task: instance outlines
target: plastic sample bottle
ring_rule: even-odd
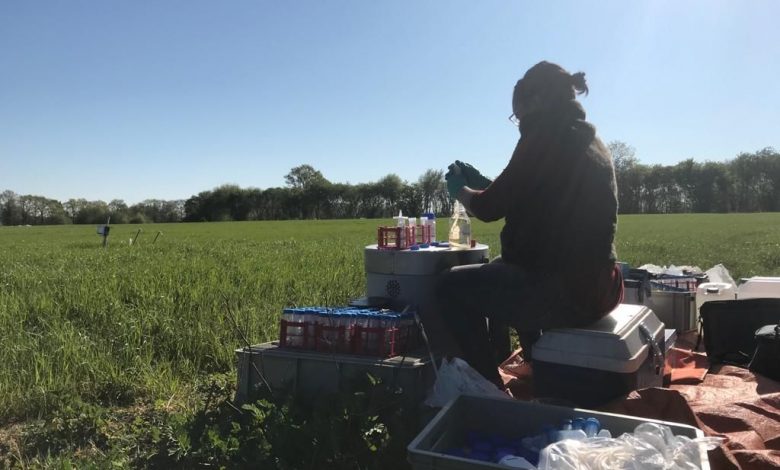
[[[736,292],[733,284],[718,282],[701,283],[697,288],[695,299],[697,313],[700,313],[701,306],[708,301],[723,300],[734,300],[736,297]]]
[[[453,213],[450,220],[449,237],[449,246],[453,249],[466,249],[470,248],[471,242],[471,223],[464,206],[460,202],[456,200],[453,209]]]
[[[403,211],[399,210],[398,216],[392,217],[396,220],[397,228],[399,228],[399,238],[400,239],[396,240],[397,248],[402,249],[407,246],[406,234],[407,218],[403,216],[402,212]]]
[[[436,221],[435,214],[431,211],[432,212],[427,212],[422,215],[426,218],[426,222],[430,227],[430,242],[436,242]]]

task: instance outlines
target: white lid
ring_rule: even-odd
[[[780,277],[768,277],[756,276],[746,280],[746,281],[738,286],[737,291],[737,299],[762,298],[780,298]]]
[[[730,293],[733,295],[734,290],[734,286],[730,283],[718,282],[708,282],[700,284],[697,288],[697,295],[703,295],[717,293]]]
[[[780,277],[757,276],[756,276],[747,279],[745,283],[754,282],[780,282]]]
[[[665,326],[648,307],[641,305],[621,304],[604,318],[584,328],[573,328],[555,329],[546,331],[533,347],[533,360],[621,373],[634,373],[648,357],[650,347],[638,328],[643,324],[657,341]]]

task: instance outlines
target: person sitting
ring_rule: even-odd
[[[453,267],[441,274],[436,292],[445,322],[466,361],[486,378],[501,386],[497,367],[509,354],[508,325],[517,329],[522,348],[527,351],[543,329],[585,326],[605,316],[622,301],[623,283],[614,248],[618,204],[614,168],[609,151],[596,134],[596,128],[585,120],[585,112],[575,95],[588,92],[584,73],[570,74],[558,65],[544,61],[531,67],[514,87],[511,120],[518,125],[521,136],[507,166],[493,182],[469,164],[457,161],[450,166],[446,178],[449,196],[460,201],[473,216],[487,222],[506,219],[501,234],[501,257],[491,263]]]

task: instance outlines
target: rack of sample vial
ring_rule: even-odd
[[[393,227],[383,226],[378,227],[377,242],[378,249],[383,250],[401,250],[416,246],[423,244],[429,244],[435,240],[436,234],[436,225],[435,216],[431,213],[426,213],[418,219],[414,217],[405,217],[399,212],[398,216],[394,217],[397,225]]]
[[[332,353],[365,355],[379,357],[390,357],[409,352],[420,345],[420,336],[413,312],[397,312],[392,310],[373,308],[343,307],[334,308],[320,307],[284,308],[280,324],[279,346],[283,348],[292,348]]]

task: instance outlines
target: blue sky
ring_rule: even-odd
[[[131,204],[148,198],[181,199],[225,183],[262,188],[284,185],[283,176],[295,165],[310,163],[333,182],[369,182],[392,172],[411,182],[429,168],[444,168],[455,159],[467,160],[490,175],[497,175],[506,164],[519,134],[507,119],[513,85],[525,70],[540,60],[555,61],[571,71],[584,71],[592,93],[581,100],[604,141],[621,140],[634,146],[642,163],[673,164],[684,159],[723,160],[768,146],[780,147],[780,2],[772,1],[385,1],[98,1],[8,1],[0,2],[0,189],[55,198],[122,199]]]

